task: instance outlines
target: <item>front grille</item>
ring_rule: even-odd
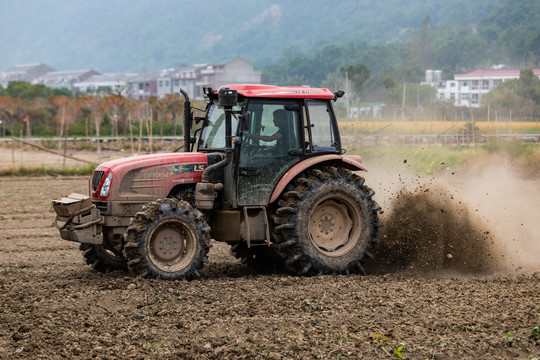
[[[108,202],[104,201],[93,201],[93,203],[96,207],[100,211],[101,215],[109,215]]]
[[[92,180],[92,187],[94,191],[97,191],[97,189],[104,174],[104,171],[94,171],[93,177]]]

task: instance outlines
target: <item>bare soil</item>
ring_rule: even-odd
[[[476,358],[482,359],[540,358],[540,341],[532,336],[531,330],[540,324],[540,238],[537,225],[540,206],[540,181],[517,179],[510,167],[498,162],[448,170],[441,178],[422,178],[408,173],[406,164],[396,161],[389,169],[377,168],[366,174],[368,184],[378,192],[377,199],[385,209],[379,247],[374,249],[375,259],[365,264],[369,275],[293,277],[285,273],[259,274],[241,264],[229,254],[227,245],[215,243],[200,280],[189,282],[171,282],[134,278],[127,272],[97,273],[84,264],[76,244],[61,240],[52,224],[54,216],[49,200],[74,192],[88,193],[88,178],[0,178],[0,359],[222,359],[287,359],[291,358],[356,359],[392,358],[423,359]]]

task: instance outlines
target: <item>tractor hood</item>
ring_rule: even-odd
[[[208,159],[206,154],[196,152],[194,153],[168,153],[134,156],[114,160],[103,163],[96,168],[92,179],[91,194],[93,200],[135,200],[142,197],[163,198],[167,196],[172,188],[177,185],[201,182],[202,171],[208,166]]]

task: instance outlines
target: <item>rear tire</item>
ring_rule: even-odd
[[[125,240],[124,253],[128,261],[128,269],[136,275],[168,280],[189,280],[196,277],[200,277],[199,271],[207,260],[207,256],[210,246],[210,228],[204,220],[201,212],[193,207],[186,201],[167,198],[155,201],[146,206],[132,218],[129,226],[125,234]]]
[[[380,208],[372,199],[374,192],[364,184],[364,179],[348,170],[332,167],[326,167],[321,170],[312,168],[309,173],[296,178],[282,195],[274,219],[274,237],[278,245],[277,249],[285,259],[285,265],[293,273],[298,275],[311,274],[349,274],[353,272],[364,272],[362,264],[366,257],[371,257],[369,250],[377,241],[376,231],[381,225],[378,221],[377,214]]]

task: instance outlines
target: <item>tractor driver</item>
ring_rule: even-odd
[[[276,145],[279,148],[283,147],[283,140],[287,138],[287,128],[286,111],[283,109],[278,109],[273,112],[273,121],[274,125],[278,128],[277,132],[272,135],[265,135],[245,133],[247,134],[243,135],[247,138],[257,139],[262,141],[269,142],[277,140]]]

